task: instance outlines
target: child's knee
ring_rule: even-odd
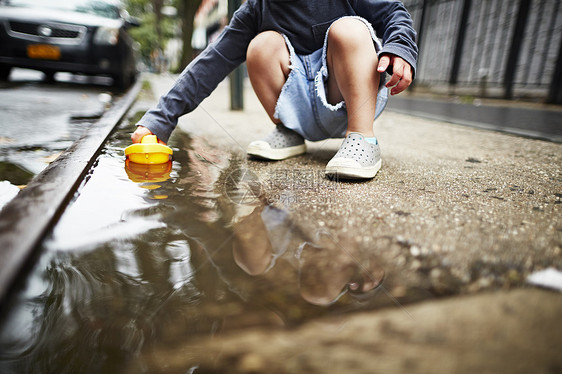
[[[329,30],[328,35],[328,44],[342,46],[340,47],[359,46],[364,45],[365,41],[373,39],[366,24],[357,18],[345,17],[334,21]]]
[[[280,58],[283,51],[286,50],[284,39],[282,35],[275,31],[264,31],[256,36],[250,43],[248,47],[246,57],[249,64],[255,61],[262,61],[265,59],[269,60],[274,59],[278,56]]]

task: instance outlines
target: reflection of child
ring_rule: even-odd
[[[286,211],[267,205],[260,204],[248,214],[233,220],[233,233],[232,250],[234,261],[244,272],[252,276],[260,276],[270,272],[274,273],[260,281],[268,279],[278,282],[286,275],[289,268],[276,266],[277,262],[290,264],[293,269],[297,268],[298,288],[300,296],[309,303],[316,305],[330,305],[338,301],[340,297],[347,293],[355,300],[366,300],[372,297],[384,279],[384,271],[372,253],[363,253],[354,245],[344,248],[333,237],[322,232],[317,232],[314,238],[309,238],[304,229],[294,222]],[[279,289],[284,289],[291,284],[281,281],[284,286]],[[251,206],[238,206],[243,209],[252,208]]]
[[[385,107],[387,87],[393,95],[406,89],[412,81],[417,55],[415,36],[410,16],[400,1],[392,0],[248,0],[237,12],[218,40],[205,49],[183,72],[172,89],[160,99],[158,106],[147,113],[140,121],[132,139],[136,143],[146,134],[153,133],[166,142],[177,123],[178,117],[195,109],[234,68],[246,60],[250,80],[258,98],[276,127],[266,139],[250,143],[247,154],[266,159],[279,160],[306,152],[305,139],[313,141],[337,137],[346,137],[340,149],[326,167],[326,174],[355,178],[373,178],[381,166],[379,145],[373,134],[373,120]],[[391,76],[385,87],[380,77],[388,69]]]

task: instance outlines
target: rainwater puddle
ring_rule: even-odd
[[[163,367],[155,367],[151,354],[180,345],[256,327],[266,330],[293,327],[323,316],[336,315],[367,308],[383,272],[369,266],[369,261],[341,250],[319,232],[312,236],[295,225],[287,211],[262,203],[258,183],[245,172],[246,162],[208,146],[202,140],[178,134],[170,144],[174,149],[174,161],[151,169],[141,165],[125,165],[123,151],[130,141],[131,126],[123,126],[108,144],[77,195],[43,245],[42,254],[28,277],[25,287],[13,298],[11,307],[0,326],[0,373],[38,372],[69,373],[132,373],[165,371]],[[197,356],[193,351],[193,361],[182,372],[197,373]]]

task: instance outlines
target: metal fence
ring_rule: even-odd
[[[445,86],[451,89],[470,89],[483,96],[500,96],[508,98],[515,96],[527,96],[540,97],[551,102],[562,104],[562,0],[403,0],[412,15],[418,35],[420,49],[417,83],[428,86]]]

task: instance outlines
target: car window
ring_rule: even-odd
[[[7,6],[20,7],[41,8],[71,11],[96,15],[106,18],[117,19],[120,17],[120,11],[116,3],[100,0],[2,0],[0,3]]]

